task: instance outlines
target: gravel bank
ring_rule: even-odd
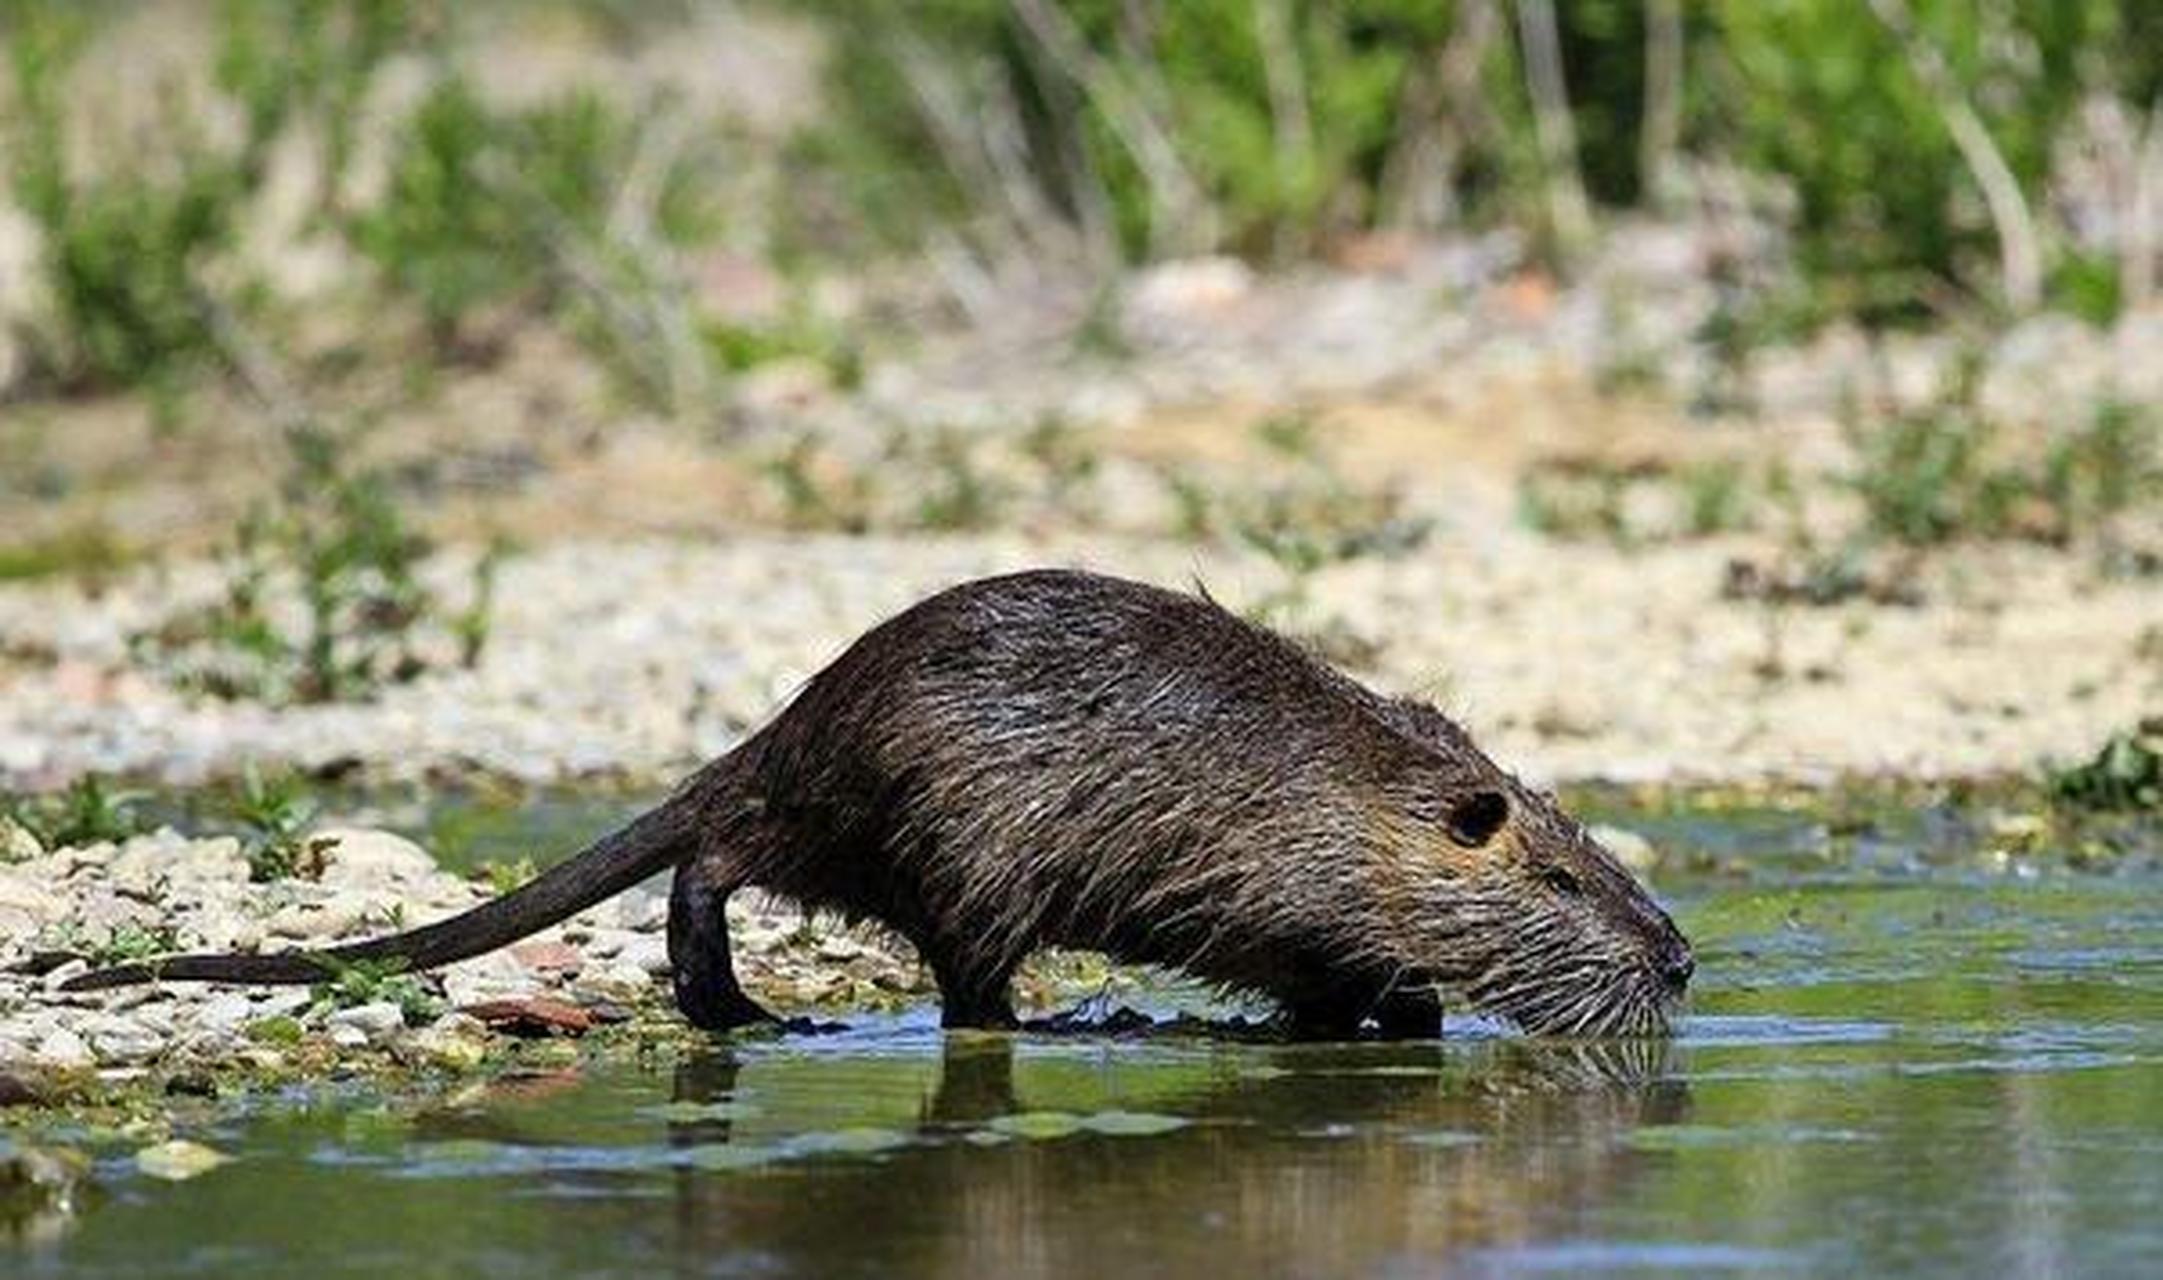
[[[2163,583],[2099,578],[2067,554],[2007,545],[1942,552],[1917,571],[1922,604],[1779,608],[1719,597],[1729,559],[1755,550],[1746,540],[1717,540],[1633,551],[1544,540],[1481,512],[1461,512],[1414,554],[1340,564],[1313,576],[1289,626],[1346,637],[1375,684],[1428,695],[1464,720],[1500,759],[1536,778],[1685,781],[1816,780],[1850,772],[1925,777],[2000,773],[2084,755],[2163,696]],[[203,564],[139,577],[94,596],[64,585],[0,591],[0,785],[50,787],[86,771],[121,771],[181,783],[282,761],[317,768],[356,763],[387,779],[477,768],[537,783],[606,773],[659,780],[730,746],[867,626],[932,590],[974,575],[1045,564],[1081,565],[1183,587],[1198,577],[1233,608],[1253,605],[1285,586],[1281,571],[1256,559],[1173,541],[997,536],[957,538],[749,536],[718,542],[561,542],[512,560],[503,571],[491,643],[478,669],[436,672],[363,704],[284,708],[186,697],[129,658],[128,636],[214,589],[215,575]],[[454,555],[438,566],[448,583],[461,572]]]
[[[233,987],[184,982],[69,995],[57,987],[87,966],[78,958],[52,968],[51,952],[108,950],[116,939],[156,940],[151,950],[310,948],[453,915],[483,899],[488,891],[441,869],[426,851],[397,835],[373,830],[328,830],[316,836],[324,864],[318,877],[253,884],[241,847],[231,838],[193,840],[165,831],[116,844],[46,851],[0,868],[0,1070],[120,1072],[237,1066],[267,1070],[358,1055],[414,1066],[479,1066],[499,1036],[575,1036],[663,1006],[667,1000],[664,894],[637,888],[507,949],[427,974],[395,978],[326,998],[306,987]],[[739,975],[753,993],[783,1011],[882,1005],[930,991],[914,960],[871,937],[839,931],[741,896],[731,904],[731,933]]]

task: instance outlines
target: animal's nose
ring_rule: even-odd
[[[1695,965],[1693,953],[1686,945],[1667,952],[1659,962],[1659,973],[1666,985],[1678,992],[1684,989],[1694,972]]]

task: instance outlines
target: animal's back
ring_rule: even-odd
[[[819,883],[789,886],[957,946],[985,965],[1004,969],[1041,944],[1097,947],[1233,976],[1325,942],[1341,954],[1344,939],[1372,935],[1376,897],[1351,866],[1310,866],[1344,843],[1374,781],[1435,751],[1392,726],[1384,702],[1282,640],[1197,597],[1077,572],[1042,571],[969,583],[929,599],[868,634],[810,684],[761,745],[767,792],[778,797],[821,797],[825,812],[803,815],[832,839],[825,858],[792,858],[759,878],[814,874]]]

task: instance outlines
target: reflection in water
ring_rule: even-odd
[[[1248,1057],[1253,1069],[1218,1072],[1196,1087],[1150,1098],[1151,1108],[1188,1119],[1185,1129],[1144,1139],[1087,1134],[985,1147],[984,1120],[1065,1105],[1058,1089],[1031,1090],[1029,1064],[1010,1037],[950,1036],[943,1043],[937,1077],[921,1109],[917,1144],[878,1161],[826,1162],[791,1191],[777,1190],[785,1175],[682,1171],[676,1180],[678,1257],[709,1257],[743,1249],[793,1259],[810,1275],[849,1272],[994,1275],[1119,1274],[1141,1268],[1225,1267],[1242,1274],[1366,1271],[1405,1255],[1439,1259],[1461,1250],[1528,1239],[1554,1207],[1609,1201],[1646,1158],[1621,1139],[1639,1124],[1679,1122],[1689,1109],[1686,1089],[1664,1075],[1662,1043],[1436,1045],[1284,1050]],[[688,1060],[676,1073],[677,1103],[714,1104],[756,1088],[759,1070],[724,1052]],[[676,1127],[670,1140],[690,1145],[730,1140],[729,1123],[696,1119]]]
[[[2152,871],[2015,881],[1829,873],[1819,837],[1794,846],[1741,831],[1751,875],[1664,883],[1701,946],[1703,985],[1676,1042],[1569,1045],[1461,1036],[1438,1044],[1309,1046],[1180,1037],[940,1035],[931,1014],[860,1018],[846,1035],[734,1042],[659,1064],[608,1058],[406,1095],[357,1081],[227,1103],[182,1127],[237,1158],[212,1174],[169,1186],[133,1172],[133,1135],[52,1134],[93,1153],[104,1195],[44,1247],[7,1242],[11,1218],[0,1211],[0,1274],[71,1280],[147,1274],[256,1278],[734,1275],[1381,1275],[1784,1273],[1927,1277],[2156,1275],[2163,1237],[2163,879]],[[51,1216],[19,1218],[14,1231],[51,1232]]]

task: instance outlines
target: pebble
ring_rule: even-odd
[[[139,1150],[135,1157],[135,1165],[144,1175],[167,1181],[182,1181],[198,1177],[231,1162],[232,1157],[202,1144],[187,1140],[175,1139]]]
[[[406,1024],[403,1011],[396,1003],[374,1002],[332,1012],[325,1018],[325,1025],[335,1040],[344,1043],[339,1033],[349,1029],[359,1033],[361,1043],[378,1043],[403,1030]]]
[[[67,1069],[87,1067],[96,1064],[96,1058],[89,1043],[74,1031],[64,1027],[52,1031],[41,1040],[35,1052],[36,1061],[52,1066]]]

